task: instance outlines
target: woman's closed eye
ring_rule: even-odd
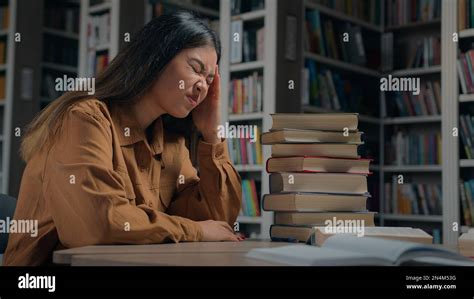
[[[209,86],[211,85],[214,79],[214,77],[213,76],[209,76],[206,78],[206,82],[208,85]],[[204,75],[202,71],[203,70],[197,70],[193,65],[192,68],[195,73],[200,75]]]

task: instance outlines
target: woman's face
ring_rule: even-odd
[[[151,93],[150,100],[154,101],[152,107],[156,105],[158,111],[162,111],[174,117],[180,118],[184,118],[206,98],[209,87],[213,80],[216,69],[217,55],[214,47],[200,47],[198,48],[184,49],[173,58],[164,70],[159,79],[155,82],[150,91]]]

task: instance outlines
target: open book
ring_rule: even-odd
[[[335,235],[327,239],[321,247],[306,245],[292,245],[274,248],[261,248],[253,249],[246,255],[247,257],[296,266],[386,266],[409,265],[434,265],[457,266],[474,266],[473,262],[457,253],[449,250],[431,245],[424,245],[416,243],[368,237],[360,237],[344,234],[339,235]]]

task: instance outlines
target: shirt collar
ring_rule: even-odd
[[[121,146],[131,145],[142,141],[148,145],[145,131],[141,128],[137,119],[132,112],[130,104],[114,103],[109,106],[110,108],[112,120],[117,131],[119,142]],[[161,154],[163,149],[163,127],[162,118],[160,117],[150,125],[152,128],[152,138],[149,146],[153,155]]]

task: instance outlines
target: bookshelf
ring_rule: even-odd
[[[81,8],[80,43],[79,48],[80,54],[79,75],[86,77],[93,77],[113,59],[117,53],[119,48],[119,26],[120,0],[103,0],[101,1],[87,0],[82,3]],[[93,33],[98,31],[98,35]]]
[[[40,92],[40,108],[42,109],[53,100],[57,98],[64,92],[55,91],[55,78],[72,77],[77,77],[78,71],[79,39],[79,26],[80,2],[73,0],[64,1],[50,0],[44,0],[44,13],[42,30],[43,44],[43,52],[41,65]]]
[[[381,46],[393,60],[388,71],[383,72],[382,77],[413,78],[420,78],[420,90],[428,84],[433,96],[433,102],[428,101],[428,89],[424,90],[419,97],[406,92],[383,91],[381,110],[383,128],[381,132],[385,143],[391,144],[391,148],[383,148],[383,165],[381,170],[380,201],[381,210],[380,217],[381,225],[390,226],[415,226],[426,230],[434,236],[435,242],[442,242],[441,235],[445,238],[447,232],[442,228],[447,218],[440,215],[442,206],[446,205],[441,189],[444,153],[439,146],[439,142],[444,112],[441,99],[446,99],[434,93],[435,84],[441,85],[441,56],[444,52],[435,44],[441,35],[441,6],[436,7],[436,0],[430,3],[428,15],[414,15],[408,10],[398,10],[391,7],[392,3],[384,1],[384,18],[382,34],[392,40],[391,50],[382,41]],[[409,155],[404,155],[399,146],[410,146]],[[413,144],[413,140],[425,138],[425,145]],[[424,153],[423,157],[415,159],[411,157],[417,151]],[[395,46],[403,50],[399,53],[392,53]],[[394,208],[399,210],[404,209],[404,214],[393,212]],[[421,60],[417,62],[417,57],[421,46]],[[406,205],[409,199],[409,208],[401,207],[402,204]],[[416,109],[408,109],[408,102]],[[399,183],[398,178],[403,178],[403,184]],[[427,138],[430,145],[426,146]],[[427,47],[433,52],[428,52]],[[429,153],[428,159],[425,153]]]
[[[453,134],[447,130],[451,128],[459,128],[459,138],[451,138],[450,143],[446,142],[445,147],[452,151],[446,162],[446,170],[451,178],[446,180],[445,184],[451,191],[450,195],[455,199],[460,198],[453,204],[450,212],[453,214],[452,222],[458,223],[461,228],[452,232],[452,242],[456,241],[460,234],[466,232],[474,226],[473,222],[467,224],[466,212],[472,216],[474,212],[472,212],[473,206],[469,207],[468,202],[470,199],[469,195],[474,191],[469,189],[469,182],[474,179],[474,159],[468,156],[468,149],[465,149],[467,139],[472,138],[472,133],[468,133],[469,119],[464,117],[474,115],[473,111],[474,95],[471,91],[464,87],[468,79],[464,73],[463,61],[465,62],[469,59],[466,53],[473,48],[472,44],[474,41],[474,26],[472,12],[462,5],[467,5],[469,1],[457,1],[456,5],[452,5],[446,12],[446,18],[448,21],[446,27],[446,33],[452,40],[444,46],[449,50],[446,60],[446,76],[452,75],[452,78],[447,77],[445,84],[446,91],[446,95],[458,100],[456,104],[446,108],[447,110],[448,127],[446,129],[446,134]],[[452,36],[454,32],[458,34],[458,41],[453,43]],[[456,65],[459,61],[460,65]],[[469,69],[468,65],[465,69]]]
[[[453,213],[444,209],[442,215],[399,214],[384,210],[390,205],[389,197],[385,198],[385,183],[390,182],[390,177],[401,174],[405,177],[406,183],[420,183],[421,187],[433,192],[431,185],[440,185],[446,177],[444,173],[446,159],[432,154],[431,159],[438,159],[438,163],[409,164],[400,162],[392,163],[386,144],[398,130],[409,132],[413,131],[422,133],[425,128],[440,135],[445,126],[445,104],[436,103],[439,111],[435,113],[431,106],[412,115],[394,114],[389,91],[380,91],[380,94],[372,94],[368,103],[352,110],[341,110],[345,112],[359,112],[361,131],[373,131],[366,140],[372,149],[379,148],[373,157],[375,166],[371,167],[375,177],[368,181],[374,188],[371,192],[375,201],[368,208],[378,210],[378,225],[409,225],[431,230],[438,230],[432,233],[439,237],[442,231],[444,243],[453,242],[448,223],[452,223]],[[370,89],[378,89],[380,78],[389,76],[396,77],[419,77],[422,85],[429,80],[431,92],[436,81],[441,86],[441,74],[445,72],[440,59],[444,52],[444,47],[438,53],[438,57],[431,53],[429,64],[421,64],[415,60],[411,64],[392,60],[392,67],[388,71],[383,64],[385,55],[384,35],[388,33],[393,34],[392,42],[422,39],[427,38],[420,46],[423,50],[426,44],[435,45],[442,33],[441,28],[445,18],[444,11],[433,6],[429,14],[416,21],[407,15],[392,17],[386,12],[391,4],[386,1],[380,1],[380,6],[370,7],[370,1],[366,2],[370,9],[380,12],[381,19],[370,22],[349,14],[340,7],[328,7],[339,4],[322,0],[305,0],[303,4],[303,15],[310,10],[317,10],[324,30],[324,19],[330,19],[335,23],[349,23],[353,26],[360,26],[364,38],[371,38],[375,41],[379,40],[381,51],[379,65],[374,67],[349,62],[345,59],[340,59],[304,50],[302,55],[304,59],[313,61],[318,67],[352,74],[368,80],[376,79]],[[301,112],[308,113],[333,112],[342,112],[338,109],[319,107],[308,103],[307,96],[303,90],[302,97]],[[443,183],[441,200],[444,208],[451,205]],[[441,92],[444,86],[440,90],[441,97],[436,93],[436,100],[445,99],[445,94]],[[389,53],[393,57],[408,56],[402,53]],[[474,97],[462,96],[463,101],[474,101]],[[376,106],[378,111],[368,111],[368,106]],[[471,163],[462,161],[463,168]],[[432,142],[436,137],[426,137]],[[437,145],[444,145],[443,138]],[[306,30],[303,24],[302,33]],[[303,71],[303,82],[306,75]],[[341,25],[332,25],[337,28]]]
[[[242,53],[242,61],[231,63],[233,47],[242,47],[247,40],[241,39],[236,45],[232,38],[237,31],[233,30],[232,22],[237,22],[241,24],[244,32],[248,30],[249,34],[254,34],[262,28],[276,28],[277,18],[277,1],[262,1],[264,7],[251,7],[247,10],[243,9],[239,12],[235,12],[232,7],[233,1],[229,0],[221,0],[220,5],[220,35],[222,46],[222,56],[220,65],[222,101],[222,122],[232,125],[256,125],[259,129],[259,133],[270,130],[271,124],[270,114],[275,112],[275,92],[276,78],[269,74],[276,74],[276,51],[277,33],[273,30],[269,32],[265,32],[263,44],[264,51],[262,59],[258,59],[255,54],[250,60],[244,58],[246,53]],[[243,79],[254,74],[262,80],[263,85],[261,101],[261,109],[246,111],[238,111],[230,110],[231,104],[236,98],[232,98],[233,80]],[[254,165],[235,165],[242,178],[256,181],[257,189],[257,199],[260,207],[262,196],[268,192],[268,175],[263,164],[270,155],[270,148],[262,146],[262,163]],[[273,213],[261,211],[261,216],[239,215],[237,221],[239,225],[239,230],[251,238],[268,238],[270,226],[273,222]]]
[[[9,20],[2,25],[1,35],[0,38],[4,43],[4,60],[0,67],[0,74],[3,78],[1,83],[2,93],[0,97],[0,109],[3,123],[0,137],[1,151],[0,180],[1,192],[5,194],[9,194],[9,172],[11,160],[14,155],[12,152],[12,135],[11,133],[13,129],[13,103],[14,65],[15,57],[14,34],[16,31],[16,14],[17,8],[16,1],[8,0],[10,1],[2,1],[2,10],[9,15]]]
[[[335,34],[342,34],[342,32],[353,32],[345,28],[360,27],[359,35],[363,38],[367,38],[363,43],[368,42],[374,44],[380,43],[380,36],[383,28],[379,25],[380,21],[373,17],[380,13],[382,8],[375,4],[371,6],[372,14],[371,22],[349,14],[344,7],[337,7],[340,3],[334,3],[335,7],[330,7],[331,3],[322,1],[306,0],[302,3],[302,27],[303,37],[301,43],[303,63],[302,82],[308,81],[302,84],[302,96],[300,112],[311,113],[359,112],[359,128],[365,132],[365,145],[361,147],[363,156],[373,158],[370,169],[374,174],[368,177],[369,190],[373,197],[369,199],[368,206],[371,211],[379,210],[381,205],[377,197],[381,183],[381,165],[383,150],[379,142],[383,137],[381,133],[384,125],[383,120],[380,116],[380,99],[382,94],[372,87],[377,85],[381,74],[378,65],[381,61],[375,62],[358,63],[348,54],[338,58],[330,55],[311,45],[311,39],[318,30],[325,36],[326,49],[330,49],[331,38],[326,37],[334,34],[329,31],[335,30],[334,38],[338,51],[343,53],[349,49],[354,50],[349,43],[339,43],[340,36]],[[337,84],[336,76],[341,76],[345,82],[350,82],[351,85],[362,85],[363,92],[359,92],[359,96],[366,98],[362,101],[356,98],[347,98],[347,102],[356,102],[356,105],[344,105],[344,100],[339,103],[342,109],[336,109],[335,105],[325,105],[320,92],[317,97],[307,93],[303,90],[314,83],[311,81],[317,82],[318,88],[324,84],[320,79],[314,79],[314,75],[310,75],[306,73],[324,73],[329,71],[332,75],[333,85]],[[370,52],[376,57],[380,57],[380,53]],[[357,32],[353,35],[348,36],[354,40],[354,36],[358,34]]]

